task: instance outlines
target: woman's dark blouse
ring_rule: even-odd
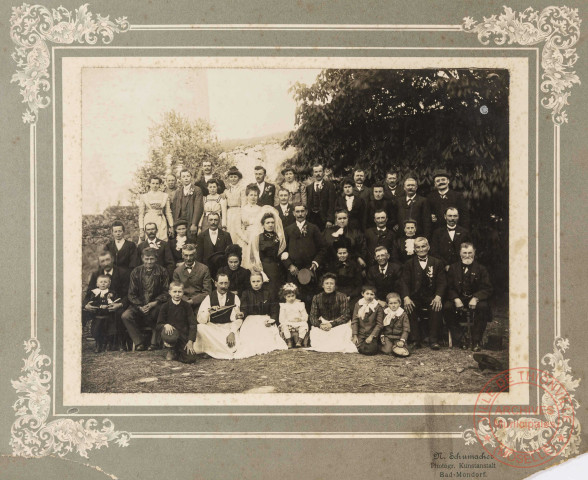
[[[279,260],[278,255],[279,245],[279,241],[277,235],[271,237],[273,238],[268,238],[264,232],[259,235],[259,246],[260,260],[263,262],[273,262],[277,263]]]
[[[239,298],[241,298],[243,292],[250,287],[250,277],[251,273],[249,270],[239,266],[237,270],[231,270],[227,264],[218,270],[217,274],[220,273],[227,274],[230,282],[229,290],[234,292],[236,291]]]
[[[245,318],[250,315],[269,315],[277,324],[279,315],[279,303],[272,296],[269,290],[264,285],[260,290],[256,291],[249,289],[245,290],[240,298],[241,302],[240,309],[244,314]]]

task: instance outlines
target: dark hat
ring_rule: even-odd
[[[438,177],[445,177],[449,179],[451,178],[450,174],[444,169],[438,169],[434,171],[433,176],[433,180],[434,180]]]
[[[313,272],[309,269],[300,269],[298,273],[298,280],[302,285],[306,285],[310,283],[313,277]]]
[[[188,222],[185,220],[178,220],[174,225],[174,229],[181,225],[185,225],[186,227],[188,226]]]
[[[229,168],[229,169],[226,173],[226,175],[227,177],[231,175],[237,175],[241,180],[243,177],[242,173],[238,170],[236,166],[233,166]]]

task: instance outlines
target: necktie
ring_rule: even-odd
[[[383,276],[385,273],[385,269],[386,271],[385,267],[380,267],[380,271]]]
[[[440,195],[441,199],[445,200],[446,198],[447,200],[447,196],[446,194],[442,194]]]
[[[411,206],[413,201],[413,199],[407,199],[407,206]]]

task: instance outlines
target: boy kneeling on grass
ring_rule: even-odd
[[[358,352],[365,355],[374,355],[378,353],[378,343],[377,339],[381,329],[384,315],[383,309],[376,299],[376,292],[374,287],[367,285],[362,287],[362,297],[355,306],[351,324],[352,330],[352,341],[357,347]]]
[[[405,346],[410,330],[410,324],[408,316],[401,306],[401,301],[399,293],[391,292],[386,297],[388,306],[384,311],[385,316],[383,322],[383,327],[381,331],[380,340],[381,344],[380,349],[382,353],[395,355],[401,357],[405,357],[409,356],[409,351]]]
[[[162,339],[166,348],[166,360],[171,361],[176,359],[184,363],[194,363],[197,359],[194,347],[194,343],[196,339],[197,325],[195,317],[191,305],[182,299],[184,290],[182,282],[172,281],[169,288],[170,300],[163,304],[160,310],[156,327],[157,331],[161,333]]]

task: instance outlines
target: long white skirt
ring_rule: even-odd
[[[274,324],[268,327],[264,324],[270,317],[266,315],[250,315],[244,320],[239,333],[239,342],[237,351],[234,358],[245,358],[257,355],[265,354],[275,350],[288,350],[287,345],[280,335],[277,326]]]
[[[236,343],[234,347],[228,347],[226,341],[228,336],[231,332],[232,323],[214,324],[216,323],[199,323],[197,329],[197,334],[196,341],[194,346],[196,353],[205,353],[214,358],[221,359],[234,359],[239,345],[239,334],[236,332]]]
[[[357,349],[355,345],[352,341],[352,332],[350,322],[332,328],[328,331],[321,330],[319,327],[312,326],[310,333],[310,345],[309,350],[324,352],[357,353]]]

